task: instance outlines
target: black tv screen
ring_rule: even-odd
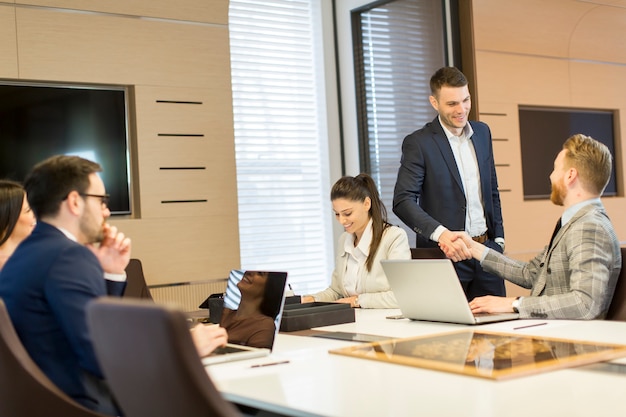
[[[131,214],[129,149],[128,142],[126,90],[122,87],[103,87],[42,84],[0,83],[0,177],[22,182],[33,166],[44,159],[56,154],[77,155],[98,163],[104,168],[100,175],[111,198],[109,205],[112,214]]]
[[[553,164],[557,154],[562,150],[563,143],[571,136],[575,134],[582,134],[590,136],[606,145],[613,156],[613,169],[607,186],[604,191],[603,196],[617,196],[616,174],[615,131],[614,111],[608,110],[598,110],[567,108],[549,108],[525,106],[519,106],[520,141],[521,145],[524,198],[528,200],[535,199],[549,199],[551,192],[551,185],[549,177],[553,169]]]

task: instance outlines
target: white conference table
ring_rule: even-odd
[[[270,412],[293,416],[429,416],[495,417],[500,416],[569,416],[626,416],[626,358],[611,361],[617,365],[605,366],[599,370],[582,367],[551,371],[500,381],[332,354],[327,350],[356,344],[352,342],[282,333],[277,336],[274,350],[269,357],[208,366],[207,371],[217,387],[229,401]],[[399,314],[399,310],[374,310],[356,309],[356,322],[320,328],[315,330],[363,333],[403,338],[443,333],[467,328],[608,343],[626,344],[626,322],[521,320],[477,326],[385,319],[390,315]],[[250,366],[283,361],[288,363],[253,368]],[[517,327],[546,322],[541,326],[513,330]]]

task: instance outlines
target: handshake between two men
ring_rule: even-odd
[[[440,235],[439,243],[439,247],[448,258],[455,262],[458,262],[474,258],[479,262],[483,259],[488,247],[472,239],[467,232],[451,231],[447,230]],[[502,313],[515,311],[514,304],[518,299],[518,297],[504,297],[487,295],[485,296],[477,297],[470,301],[469,305],[473,313]]]

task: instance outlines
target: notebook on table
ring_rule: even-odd
[[[479,324],[518,319],[519,315],[515,313],[477,314],[472,313],[453,264],[449,259],[413,259],[409,260],[382,260],[381,263],[386,276],[393,291],[403,316],[410,319],[465,324]]]
[[[224,305],[222,313],[222,322],[228,332],[230,322],[233,327],[229,333],[229,342],[226,346],[218,348],[208,356],[202,358],[203,365],[208,365],[266,356],[271,352],[275,338],[279,328],[284,304],[287,273],[283,272],[232,270],[229,275],[226,291],[224,297]],[[260,314],[249,318],[253,324],[245,323],[248,318],[225,321],[224,317],[236,315],[238,310],[245,311],[258,305],[258,299],[254,294],[262,296]],[[247,335],[241,332],[251,332],[258,341],[260,328],[267,334],[261,335],[264,340],[262,346],[250,346],[231,342],[231,335],[236,336],[238,340],[247,340]],[[273,328],[269,323],[273,321]],[[258,286],[263,282],[264,286]],[[258,326],[261,322],[264,326]]]

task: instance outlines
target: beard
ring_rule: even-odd
[[[85,212],[81,218],[79,226],[81,232],[86,240],[85,244],[100,243],[104,239],[104,235],[103,224],[98,222],[89,212]]]
[[[552,203],[559,206],[563,206],[566,195],[566,190],[562,182],[558,183],[553,183],[551,188],[551,192],[550,199]]]

